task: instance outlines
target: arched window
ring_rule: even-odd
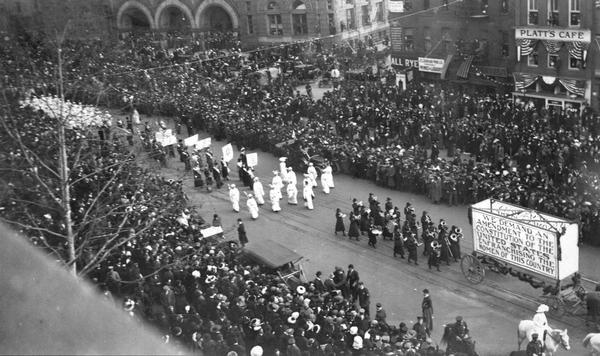
[[[304,11],[306,10],[306,6],[305,3],[299,0],[296,0],[293,4],[293,10],[300,10],[300,11],[304,10]]]
[[[269,2],[267,6],[267,10],[275,10],[279,9],[279,6],[277,2],[273,1],[271,2]]]

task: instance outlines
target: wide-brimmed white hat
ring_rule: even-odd
[[[549,311],[549,307],[547,305],[543,304],[542,304],[540,305],[539,305],[536,311],[536,313],[544,313]]]

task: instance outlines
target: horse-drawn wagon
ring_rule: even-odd
[[[564,307],[573,305],[566,302],[567,296],[579,299],[577,305],[583,304],[583,298],[578,295],[580,289],[578,269],[579,265],[578,226],[575,222],[508,203],[492,199],[486,199],[471,206],[469,218],[473,231],[473,252],[461,258],[461,269],[467,280],[475,284],[480,283],[484,280],[486,270],[512,275],[529,284],[534,288],[543,290],[543,300],[548,306],[548,312],[560,315],[564,312]],[[555,349],[560,346],[569,349],[568,336],[566,330],[551,329],[547,326],[541,327],[530,320],[523,320],[519,325],[519,345],[526,339],[530,339],[533,332],[539,331],[547,350]]]

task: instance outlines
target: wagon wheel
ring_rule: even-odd
[[[485,276],[485,270],[484,266],[475,256],[471,255],[464,255],[461,260],[461,269],[466,279],[470,282],[474,284],[479,284],[484,280]]]
[[[552,297],[547,300],[550,314],[555,317],[561,317],[564,315],[565,311],[565,306],[564,301],[561,300],[559,295],[557,295]]]

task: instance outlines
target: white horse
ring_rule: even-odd
[[[588,347],[590,347],[591,351],[590,355],[600,355],[600,333],[590,333],[586,335],[586,336],[583,340],[583,346],[587,348]]]
[[[520,350],[521,345],[526,338],[530,342],[532,333],[538,333],[539,337],[538,338],[545,347],[545,351],[544,355],[548,356],[552,356],[561,345],[566,350],[570,350],[569,337],[566,329],[564,330],[547,328],[547,334],[544,339],[544,330],[530,320],[521,320],[518,326],[518,350]]]

